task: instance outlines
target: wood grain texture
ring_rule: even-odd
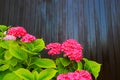
[[[99,76],[98,80],[120,80],[120,75],[119,77],[120,69],[120,60],[119,62],[120,56],[120,6],[120,0],[0,0],[0,24],[16,26],[18,25],[23,26],[26,28],[29,33],[34,35],[38,37],[39,38],[43,38],[47,44],[51,42],[60,42],[60,43],[67,39],[72,38],[76,39],[79,42],[83,45],[84,49],[84,56],[90,59],[95,60],[102,64],[102,69]],[[43,57],[52,57],[45,54],[43,54]]]

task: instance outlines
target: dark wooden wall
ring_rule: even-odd
[[[120,56],[120,0],[0,0],[0,24],[9,25],[20,25],[25,27],[29,33],[30,33],[37,36],[37,37],[42,38],[44,39],[46,43],[53,42],[57,42],[55,41],[61,42],[67,39],[72,38],[73,38],[79,41],[84,47],[84,56],[90,59],[95,60],[101,63],[102,63],[102,69],[99,76],[98,80],[120,80],[120,60],[119,62]]]

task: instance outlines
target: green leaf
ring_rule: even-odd
[[[61,62],[64,67],[69,65],[70,64],[70,60],[69,59],[64,57],[65,58],[59,58]]]
[[[5,31],[9,28],[8,27],[4,25],[0,25],[0,31],[4,32]]]
[[[4,50],[1,46],[0,48],[0,59],[3,59],[3,56],[5,52],[5,48]]]
[[[32,50],[34,47],[33,43],[31,43],[21,42],[22,48],[24,50],[31,54],[32,54]]]
[[[13,72],[22,79],[27,80],[33,80],[33,78],[34,78],[32,74],[29,70],[22,68],[19,69]]]
[[[12,46],[11,45],[15,44],[13,45],[16,45],[14,41],[10,40],[5,40],[7,41],[0,41],[0,47],[5,48],[3,49],[8,49]]]
[[[10,53],[15,57],[18,59],[23,60],[27,60],[28,55],[27,54],[24,50],[22,50],[20,46],[16,45],[11,45],[10,49]]]
[[[92,73],[95,78],[96,80],[98,76],[101,68],[101,64],[98,63],[94,61],[89,60],[85,58],[83,60],[85,61],[84,68],[86,70],[87,70]]]
[[[2,64],[6,64],[6,61],[2,59],[0,59],[0,66]]]
[[[0,37],[4,37],[6,35],[2,32],[0,32]]]
[[[39,76],[37,71],[33,71],[32,73],[34,77],[34,80],[38,80],[38,78]]]
[[[32,51],[30,50],[34,48],[34,47],[33,43],[29,43],[21,42],[21,43],[24,47],[26,49],[30,51]]]
[[[4,48],[0,47],[0,54],[4,52],[5,51],[6,51]],[[0,43],[1,43],[1,42],[0,41]]]
[[[17,65],[17,59],[13,58],[10,60],[9,59],[9,64],[13,66],[13,67]]]
[[[44,58],[34,58],[33,64],[34,64],[41,68],[56,68],[56,66],[53,60]]]
[[[31,43],[20,43],[23,45],[22,49],[28,53],[35,55],[39,53],[38,52],[42,51],[44,49],[45,45],[44,41],[42,40],[44,39],[38,39],[36,40]]]
[[[23,80],[21,79],[16,75],[13,73],[9,73],[5,75],[3,79],[4,80]]]
[[[23,47],[21,47],[22,50],[29,54],[36,55],[40,54],[38,53],[36,53],[26,49]]]
[[[57,72],[57,70],[51,69],[46,69],[40,72],[38,80],[51,80],[54,76],[55,78],[55,76]]]
[[[9,60],[13,57],[10,53],[9,50],[7,50],[4,55],[5,60]]]
[[[9,69],[9,65],[7,64],[2,65],[0,67],[0,71],[4,71],[8,69]]]
[[[6,71],[0,71],[0,80],[3,80],[4,76],[9,73],[11,72],[8,70],[4,70]],[[9,79],[8,78],[8,80],[9,80]]]
[[[78,66],[77,70],[82,70],[83,68],[82,62],[77,62],[77,66]]]
[[[56,63],[59,74],[66,73],[68,73],[70,71],[66,69],[61,62],[59,58],[57,58],[56,61]]]
[[[31,50],[34,52],[39,52],[45,48],[45,44],[43,40],[44,39],[38,39],[33,42],[34,48]]]
[[[19,64],[15,65],[17,66],[10,66],[9,70],[11,71],[15,71],[19,69],[19,68],[23,68],[23,65]]]

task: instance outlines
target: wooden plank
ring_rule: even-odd
[[[1,0],[0,3],[0,24],[4,24],[4,18],[2,18],[6,15],[4,15],[5,11],[4,6],[5,8],[4,3],[5,5],[5,0]]]
[[[115,59],[114,49],[113,46],[113,41],[114,43],[113,38],[113,32],[112,23],[111,16],[111,12],[110,5],[111,7],[110,3],[112,3],[110,1],[106,1],[106,12],[107,16],[106,14],[107,22],[107,31],[108,29],[107,38],[108,38],[107,43],[108,47],[107,45],[108,49],[108,54],[109,52],[108,57],[108,59],[107,57],[108,61],[109,61],[107,66],[110,65],[110,71],[108,72],[113,73],[111,75],[112,77],[111,78],[112,80],[115,79],[115,70],[116,72],[115,65],[115,61],[111,59]],[[107,68],[107,67],[106,66],[106,68]]]

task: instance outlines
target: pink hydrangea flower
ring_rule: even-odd
[[[36,37],[32,35],[28,34],[26,34],[26,35],[22,37],[20,41],[25,42],[31,42],[37,39],[36,38]]]
[[[18,26],[19,27],[13,27],[8,29],[7,35],[12,35],[16,37],[20,37],[19,38],[27,34],[26,30],[22,27]]]
[[[80,75],[79,80],[92,80],[92,76],[91,75],[88,71],[84,70],[78,71],[80,70],[74,72],[79,73],[79,77]]]
[[[70,79],[67,74],[60,74],[59,76],[58,74],[57,80],[70,80]]]
[[[45,49],[49,49],[48,53],[49,55],[53,55],[60,54],[61,46],[61,44],[59,43],[51,43],[47,45]]]
[[[67,73],[69,74],[61,74],[57,76],[57,80],[92,80],[92,76],[91,75],[88,71],[83,70],[79,71],[81,70],[76,70],[78,71]]]
[[[7,35],[2,39],[5,40],[16,40],[16,37],[12,35]]]
[[[65,53],[65,56],[69,56],[67,57],[71,60],[76,60],[74,61],[78,62],[82,60],[82,50],[83,48],[76,40],[72,39],[68,39],[70,40],[66,40],[66,41],[62,43],[61,50],[62,51]]]

